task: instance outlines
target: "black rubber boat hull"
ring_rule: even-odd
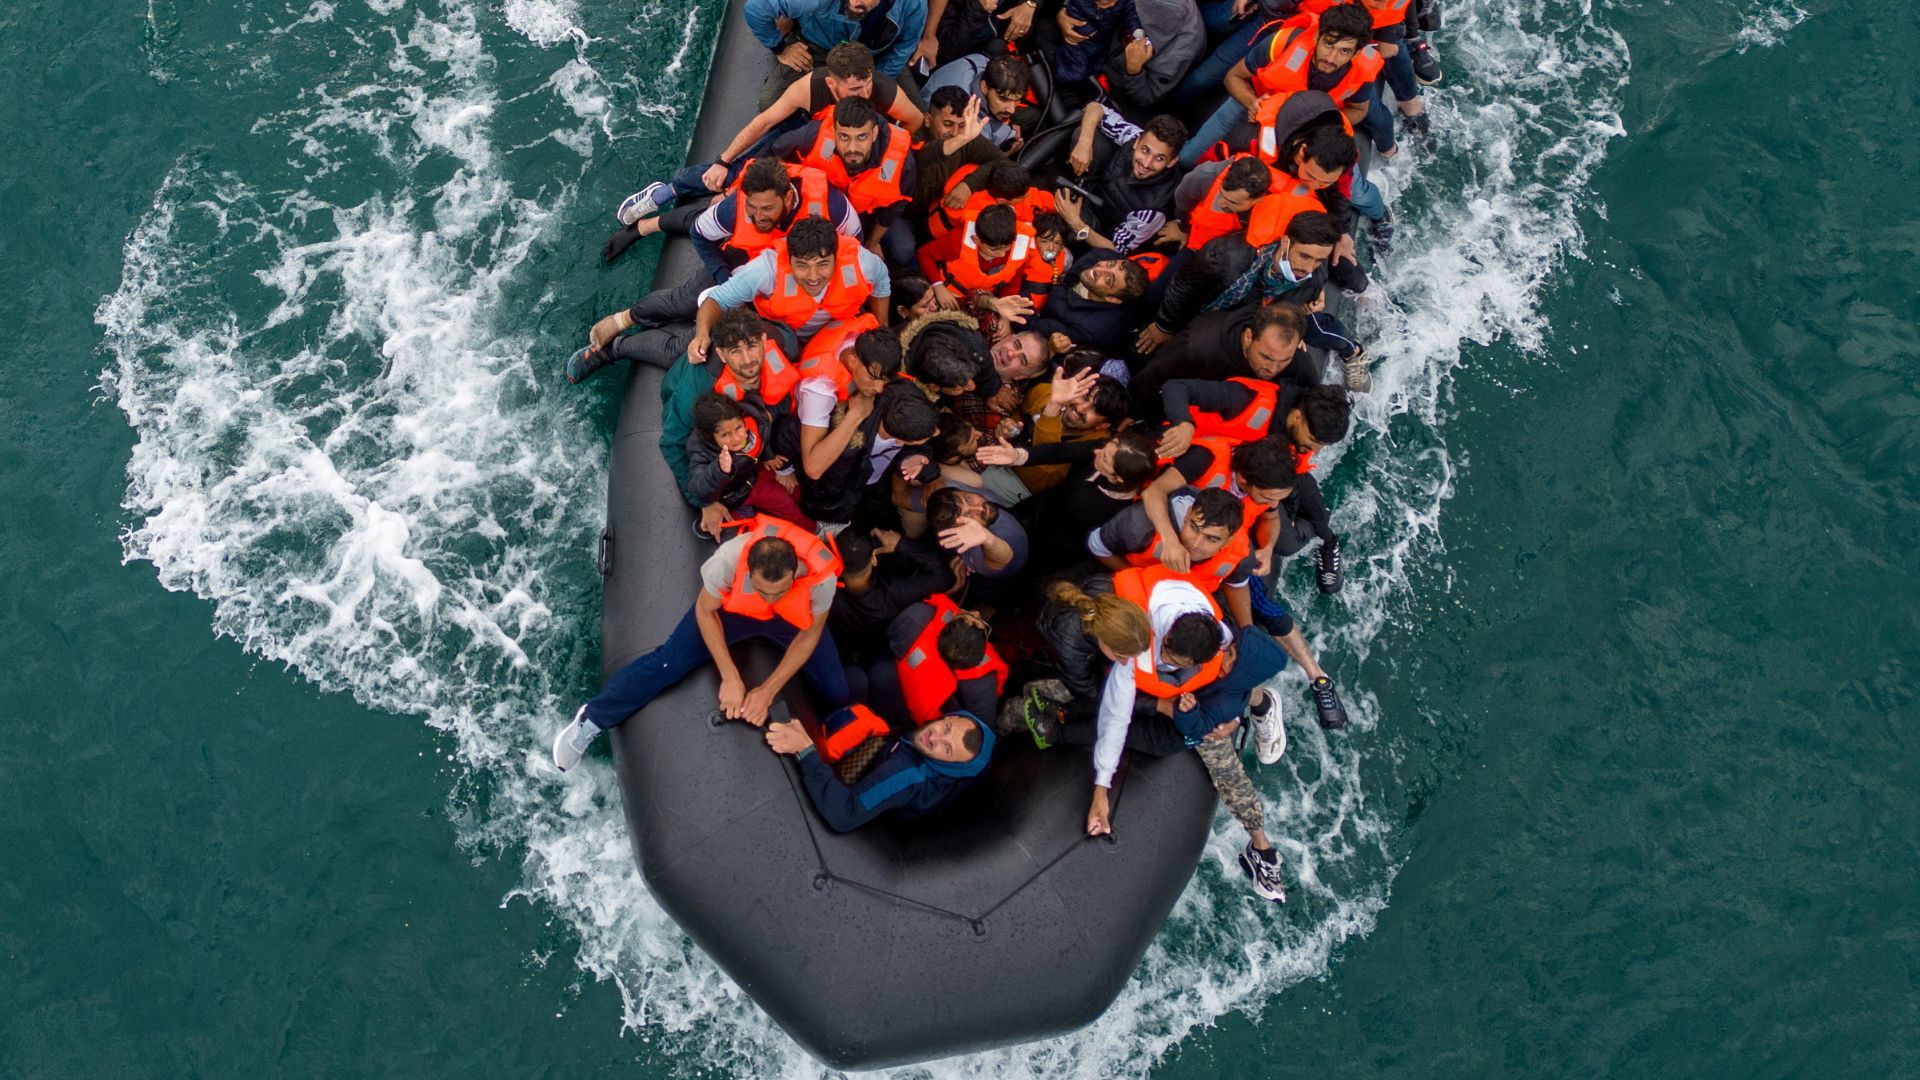
[[[763,747],[758,731],[737,723],[710,724],[718,680],[708,668],[665,695],[612,734],[614,757],[638,865],[657,902],[797,1042],[823,1061],[846,1069],[898,1065],[1054,1036],[1088,1024],[1112,1004],[1198,864],[1216,799],[1195,755],[1131,763],[1116,789],[1116,838],[1095,841],[1081,835],[1092,769],[1086,753],[1060,749],[1043,755],[1011,738],[984,780],[935,815],[835,836],[814,813],[792,766]],[[658,450],[661,372],[640,367],[629,378],[611,457],[602,636],[602,677],[664,639],[695,598],[698,567],[712,548],[691,533],[691,517]],[[770,56],[746,32],[735,0],[719,37],[690,160],[710,159],[747,122]],[[700,271],[684,240],[667,244],[655,280],[674,283]],[[747,649],[740,653],[750,679],[771,669],[771,651]],[[803,694],[789,693],[789,708],[807,713]]]

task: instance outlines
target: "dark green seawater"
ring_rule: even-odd
[[[5,365],[0,365],[0,633],[0,1077],[806,1075],[816,1070],[663,918],[633,873],[605,758],[564,783],[543,765],[545,733],[594,680],[598,596],[590,565],[618,386],[565,387],[556,368],[586,324],[642,287],[651,255],[602,271],[595,254],[617,196],[682,155],[716,11],[681,0],[609,8],[570,1],[25,4],[0,12]],[[1298,888],[1284,912],[1256,909],[1231,871],[1228,824],[1122,1001],[1095,1028],[1049,1045],[931,1066],[935,1075],[1893,1077],[1920,1073],[1920,750],[1913,728],[1920,633],[1920,83],[1916,8],[1903,0],[1708,0],[1695,4],[1453,0],[1436,109],[1446,146],[1388,171],[1403,229],[1398,258],[1359,316],[1386,362],[1360,432],[1328,484],[1356,566],[1347,594],[1318,598],[1295,567],[1286,582],[1358,716],[1333,740],[1295,723],[1288,765],[1258,777]]]

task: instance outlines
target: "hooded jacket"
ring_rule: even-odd
[[[810,746],[798,755],[803,781],[814,805],[833,832],[850,832],[889,812],[911,817],[927,813],[973,782],[987,769],[996,739],[991,727],[972,714],[961,712],[978,726],[982,739],[980,751],[967,762],[937,761],[922,754],[907,737],[897,737],[862,778],[852,785],[843,783],[819,753]],[[840,709],[826,718],[824,728],[829,735],[854,718],[851,709]]]

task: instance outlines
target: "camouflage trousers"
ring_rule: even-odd
[[[1210,775],[1213,784],[1226,808],[1251,835],[1264,829],[1264,819],[1261,801],[1245,769],[1233,737],[1202,740],[1195,749]]]

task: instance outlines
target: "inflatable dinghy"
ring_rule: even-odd
[[[1055,1036],[1089,1023],[1106,1010],[1134,970],[1197,865],[1216,806],[1215,794],[1196,755],[1128,759],[1114,789],[1114,837],[1089,840],[1083,831],[1093,769],[1086,751],[1062,747],[1040,754],[1023,738],[1003,738],[987,776],[931,816],[878,822],[851,834],[834,835],[816,814],[791,762],[766,749],[759,728],[714,720],[718,676],[708,666],[610,733],[635,858],[653,896],[703,950],[791,1037],[826,1064],[852,1070],[899,1065]],[[664,640],[695,598],[699,566],[714,548],[692,532],[692,517],[658,449],[661,371],[636,365],[627,385],[610,461],[608,524],[602,546],[602,678]],[[770,56],[747,32],[734,0],[719,36],[689,160],[710,160],[749,120]],[[654,284],[672,285],[704,271],[685,238],[669,238]],[[749,686],[778,660],[770,648],[749,644],[737,652]],[[794,716],[812,716],[803,679],[795,679],[783,704]]]

